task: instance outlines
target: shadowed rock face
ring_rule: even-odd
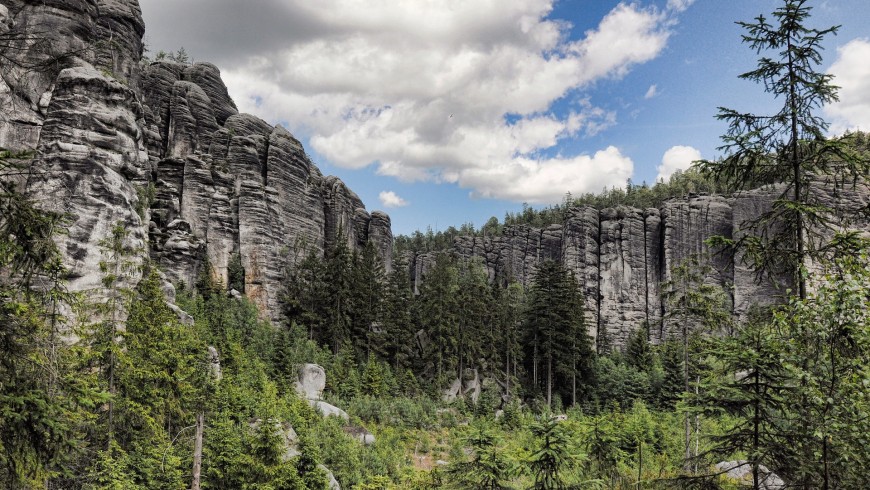
[[[216,67],[207,63],[185,64],[162,62],[146,64],[141,61],[144,28],[137,0],[0,0],[0,32],[22,32],[22,40],[0,50],[0,56],[13,62],[0,64],[0,147],[17,150],[37,149],[28,191],[48,209],[70,213],[70,233],[58,237],[72,273],[71,290],[85,290],[99,285],[99,243],[118,222],[130,231],[128,247],[132,251],[146,251],[171,281],[192,284],[205,272],[228,285],[230,265],[237,257],[244,270],[244,290],[266,317],[278,318],[278,293],[291,257],[310,251],[320,255],[341,236],[351,247],[359,249],[371,241],[389,269],[393,247],[389,216],[378,211],[370,215],[361,200],[336,177],[323,177],[294,136],[284,129],[247,114],[239,114]],[[54,61],[48,69],[39,64],[48,60]]]

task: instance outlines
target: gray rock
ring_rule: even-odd
[[[335,406],[321,400],[308,399],[309,405],[313,408],[325,418],[333,416],[339,417],[347,422],[349,419],[349,415],[343,410]]]
[[[71,290],[98,287],[99,240],[119,221],[130,231],[129,250],[146,250],[171,281],[192,284],[205,273],[227,286],[230,259],[239,254],[244,270],[244,293],[256,304],[264,318],[278,319],[278,298],[285,272],[309,251],[319,255],[341,235],[357,250],[371,240],[390,270],[393,239],[388,215],[367,212],[360,198],[335,177],[323,177],[295,136],[252,115],[239,114],[215,66],[207,63],[185,64],[166,61],[141,64],[144,23],[136,0],[4,0],[0,5],[0,31],[29,33],[0,47],[1,55],[13,61],[0,66],[0,147],[15,150],[39,150],[29,188],[32,196],[42,196],[46,209],[71,211],[73,222],[69,234],[58,238],[67,263],[72,269]],[[22,67],[57,58],[48,70],[27,70]],[[39,42],[24,40],[38,36]]]
[[[300,397],[310,400],[318,400],[322,397],[322,393],[325,387],[325,383],[326,377],[324,369],[320,366],[316,364],[305,364],[299,367],[297,380],[295,383],[295,388]]]
[[[341,486],[334,476],[334,474],[325,466],[319,463],[318,468],[325,472],[327,477],[327,484],[328,490],[341,490]]]
[[[445,390],[442,395],[442,400],[446,403],[451,403],[457,399],[462,392],[462,380],[458,378],[452,382],[450,387]]]
[[[349,426],[344,429],[347,434],[351,437],[357,440],[361,443],[367,446],[373,445],[376,440],[375,436],[365,429],[361,427]]]
[[[0,33],[4,33],[9,31],[14,25],[14,20],[11,16],[8,9],[4,4],[0,4]]]
[[[195,324],[194,318],[189,314],[173,303],[167,303],[167,305],[175,314],[181,324],[186,326],[191,327]]]
[[[717,471],[725,471],[726,476],[733,480],[741,486],[754,485],[752,470],[752,466],[748,461],[742,460],[722,462],[715,465]],[[786,484],[779,476],[772,472],[765,465],[759,465],[759,490],[781,490],[786,488]]]
[[[600,211],[600,284],[599,323],[598,327],[599,335],[606,335],[611,345],[619,347],[626,344],[627,338],[632,329],[646,320],[647,304],[647,279],[645,235],[645,226],[642,213],[635,208],[620,207],[615,209],[605,209]]]
[[[477,369],[473,369],[473,378],[464,382],[463,392],[463,396],[467,397],[474,404],[476,404],[480,396],[482,388],[482,384]]]
[[[56,239],[70,272],[69,291],[99,290],[100,286],[102,253],[99,242],[110,235],[112,228],[119,224],[127,231],[125,246],[135,262],[142,259],[138,253],[145,248],[145,226],[137,211],[140,206],[136,183],[145,181],[148,160],[137,121],[142,113],[134,92],[118,82],[105,76],[92,66],[64,69],[58,77],[40,138],[37,157],[33,163],[33,174],[28,186],[28,193],[46,210],[70,214],[71,222],[65,234],[59,234]],[[129,287],[138,282],[138,273],[134,273]]]
[[[238,110],[234,102],[230,97],[226,87],[220,76],[220,71],[214,64],[199,62],[185,68],[182,74],[183,79],[192,82],[201,88],[210,101],[212,108],[212,112],[218,124],[224,124],[229,117],[238,114]]]
[[[742,254],[738,254],[734,259],[733,271],[734,291],[734,311],[739,320],[745,319],[752,305],[767,306],[781,301],[784,296],[786,288],[791,287],[791,278],[786,274],[777,274],[765,277],[759,277]],[[741,193],[735,197],[733,207],[733,231],[735,239],[739,239],[747,233],[755,233],[752,221],[759,216],[769,211],[774,201],[783,189],[779,187],[767,187]]]
[[[216,348],[212,346],[208,346],[209,364],[209,373],[210,377],[219,382],[222,378],[222,371],[220,363],[220,359],[219,354]],[[294,436],[295,438],[295,431]]]

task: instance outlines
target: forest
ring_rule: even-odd
[[[196,283],[165,286],[165,276],[127,241],[129,230],[119,223],[100,241],[100,277],[92,291],[70,293],[62,252],[55,243],[72,217],[40,209],[12,176],[25,170],[34,154],[0,151],[0,261],[0,489],[335,489],[624,489],[866,489],[870,454],[870,253],[866,225],[870,208],[838,208],[820,198],[820,182],[842,192],[865,185],[870,174],[866,135],[859,132],[831,139],[817,109],[836,98],[832,77],[819,71],[819,41],[837,30],[809,28],[810,9],[800,0],[787,0],[770,17],[743,24],[748,47],[762,54],[756,69],[743,75],[783,104],[779,113],[758,115],[722,107],[718,115],[730,128],[722,138],[722,159],[703,161],[670,181],[567,198],[561,205],[491,220],[477,231],[472,225],[398,238],[392,267],[387,268],[371,245],[354,250],[341,235],[322,255],[299,245],[284,275],[280,321],[268,322],[246,295],[241,257],[232,256],[226,285],[206,266]],[[726,289],[706,283],[704,257],[691,258],[673,268],[661,288],[669,339],[653,346],[649,341],[651,324],[638,324],[624,348],[613,347],[605,336],[591,338],[575,273],[557,261],[542,261],[526,288],[512,277],[490,277],[483,264],[446,253],[455,235],[498,232],[506,225],[559,223],[567,206],[653,206],[684,193],[733,193],[776,182],[782,191],[770,210],[754,219],[739,238],[711,237],[708,244],[739,253],[761,281],[785,277],[781,301],[736,319]],[[319,364],[326,374],[323,402],[343,409],[348,417],[328,416],[298,392],[300,365]],[[414,290],[402,251],[439,251],[418,292]]]

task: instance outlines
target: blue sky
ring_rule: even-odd
[[[370,210],[383,209],[391,215],[395,234],[472,222],[479,226],[490,217],[520,210],[524,201],[536,206],[558,202],[567,191],[577,194],[631,181],[651,183],[696,158],[715,158],[724,125],[714,119],[718,105],[760,113],[775,106],[761,88],[736,77],[754,67],[756,55],[740,41],[741,29],[734,22],[773,12],[781,0],[666,0],[623,2],[608,0],[320,0],[259,0],[253,3],[230,0],[141,0],[149,50],[185,48],[195,59],[217,63],[239,108],[291,129],[324,173],[337,175],[359,194]],[[823,69],[833,72],[842,88],[840,104],[824,109],[834,131],[870,126],[870,6],[866,0],[809,1],[814,8],[810,24],[818,29],[842,23],[840,34],[827,40]]]

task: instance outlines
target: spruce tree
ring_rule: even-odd
[[[735,191],[753,188],[763,184],[785,183],[770,211],[741,225],[745,233],[734,244],[744,251],[743,258],[758,270],[774,276],[790,272],[801,299],[807,296],[806,282],[808,262],[820,260],[846,245],[853,244],[854,234],[847,235],[847,240],[830,240],[829,231],[844,209],[834,210],[824,199],[820,187],[831,187],[836,197],[847,186],[851,186],[868,175],[868,160],[857,157],[842,141],[826,139],[827,124],[818,113],[823,106],[837,100],[837,90],[831,75],[820,70],[822,42],[826,36],[836,34],[839,25],[822,30],[807,26],[811,9],[805,0],[784,0],[783,5],[774,11],[772,20],[760,14],[753,22],[737,22],[745,31],[742,40],[761,56],[755,69],[739,76],[743,79],[763,84],[765,91],[781,102],[781,107],[773,114],[757,114],[720,107],[717,118],[729,124],[720,149],[726,153],[724,159],[703,162],[703,166],[716,179]]]

